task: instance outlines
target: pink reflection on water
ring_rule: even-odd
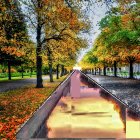
[[[80,73],[77,71],[75,71],[73,75],[71,77],[71,82],[70,93],[72,98],[80,98]]]

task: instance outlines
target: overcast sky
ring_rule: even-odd
[[[91,24],[92,28],[89,34],[84,34],[85,38],[89,39],[88,40],[89,45],[87,49],[83,50],[82,49],[78,58],[78,61],[80,61],[86,53],[86,52],[90,50],[93,45],[93,44],[95,40],[99,34],[100,32],[99,28],[98,23],[105,15],[106,11],[107,13],[107,8],[105,4],[97,3],[93,5],[90,7],[90,9],[87,14],[91,22]]]

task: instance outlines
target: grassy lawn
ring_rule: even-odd
[[[32,77],[28,76],[24,76],[23,79],[20,75],[20,77],[12,77],[12,80],[8,80],[7,76],[6,78],[0,78],[0,82],[4,82],[9,81],[19,80],[31,78],[36,78],[36,75],[32,75]]]
[[[30,85],[20,89],[17,89],[15,90],[2,93],[0,93],[0,139],[3,140],[10,139],[8,140],[15,139],[17,128],[19,128],[21,124],[25,122],[26,120],[32,116],[32,115],[37,109],[45,100],[53,91],[60,83],[62,81],[67,77],[65,76],[57,80],[55,79],[54,78],[55,82],[51,83],[47,80],[44,83],[44,88],[39,89],[35,88],[35,85]]]

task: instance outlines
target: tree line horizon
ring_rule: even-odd
[[[103,71],[103,75],[106,75],[106,68],[108,67],[113,68],[114,73],[113,71],[115,77],[117,77],[117,67],[129,66],[129,78],[134,78],[134,71],[133,64],[136,63],[140,63],[140,3],[137,1],[127,1],[127,3],[121,4],[115,7],[112,7],[111,9],[106,15],[99,23],[99,25],[101,32],[93,44],[93,46],[89,52],[85,55],[80,63],[81,66],[85,69],[93,69],[95,75],[97,70],[99,71],[99,74],[101,74],[101,68]]]
[[[131,71],[133,71],[132,64],[139,61],[139,41],[136,40],[139,35],[139,18],[135,21],[134,16],[136,19],[139,15],[139,4],[137,0],[133,1],[134,7],[131,0],[127,0],[123,2],[121,0],[117,0],[118,7],[112,7],[113,1],[103,0],[98,1],[98,0],[93,1],[93,0],[47,0],[2,0],[0,4],[0,67],[5,66],[8,70],[9,80],[11,80],[11,67],[15,67],[17,69],[22,72],[26,69],[30,69],[32,74],[33,68],[36,72],[37,81],[36,88],[43,88],[42,69],[48,69],[49,71],[50,81],[53,82],[53,71],[56,71],[57,78],[59,78],[61,67],[61,77],[66,71],[70,71],[76,63],[77,58],[81,49],[87,48],[88,44],[87,40],[80,35],[84,32],[88,32],[92,26],[89,20],[87,15],[81,10],[84,5],[84,1],[88,3],[87,8],[95,3],[102,2],[109,6],[108,15],[100,21],[100,27],[101,33],[96,40],[91,51],[85,55],[83,59],[80,63],[82,64],[84,68],[89,67],[89,66],[103,68],[101,67],[113,64],[115,66],[118,62],[125,63],[130,63],[131,67]],[[29,34],[29,30],[33,30],[35,31],[36,39],[36,44],[31,40]],[[131,52],[125,53],[122,56],[121,52],[126,52],[126,50]],[[24,12],[21,6],[24,6],[25,11]],[[125,43],[127,47],[122,48]],[[132,23],[128,24],[129,20]],[[124,59],[126,61],[121,61]]]

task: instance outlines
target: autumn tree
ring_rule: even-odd
[[[37,82],[36,86],[37,88],[41,88],[43,87],[42,80],[42,49],[44,38],[44,34],[43,30],[45,23],[47,16],[46,18],[46,13],[45,11],[47,7],[45,5],[45,1],[43,0],[36,0],[32,1],[28,0],[23,0],[19,1],[21,2],[24,8],[25,12],[24,14],[28,23],[29,27],[35,31],[36,35],[36,45],[37,43],[36,52],[36,61],[37,77]]]
[[[27,42],[26,43],[24,47],[24,51],[23,49],[24,53],[24,56],[22,56],[22,62],[23,62],[20,66],[20,67],[22,74],[22,79],[23,77],[23,73],[25,69],[29,69],[30,71],[30,78],[32,75],[33,69],[34,69],[36,65],[35,66],[36,62],[35,49],[35,44],[30,40]]]
[[[135,62],[139,62],[139,51],[140,53],[139,46],[140,45],[139,38],[140,33],[139,30],[139,22],[140,24],[139,15],[139,10],[138,10],[139,5],[137,4],[134,5],[128,9],[129,13],[126,12],[122,14],[123,13],[119,13],[121,14],[114,17],[119,18],[119,22],[116,22],[120,25],[118,26],[115,25],[117,25],[115,22],[112,22],[112,26],[111,24],[107,24],[109,25],[110,35],[107,38],[105,42],[109,41],[108,42],[108,46],[112,46],[110,47],[114,50],[116,50],[116,53],[121,60],[122,61],[128,63],[129,63],[129,77],[132,78],[133,78],[133,65]],[[117,27],[116,28],[115,30],[111,27],[114,27],[115,26]]]
[[[58,50],[65,51],[65,55],[68,52],[67,56],[69,56],[72,51],[73,55],[80,47],[80,44],[78,47],[77,42],[79,41],[78,37],[78,33],[82,30],[86,29],[86,25],[87,26],[82,20],[81,21],[78,17],[79,12],[75,9],[75,11],[69,7],[70,6],[63,2],[65,1],[60,1],[54,2],[56,1],[51,1],[47,3],[49,8],[47,12],[48,18],[48,23],[50,23],[46,25],[46,37],[47,43],[46,45],[49,63],[50,73],[50,77],[51,81],[53,81],[52,76],[52,64],[53,50],[55,53],[57,49]],[[63,75],[64,67],[65,64],[62,64],[62,70],[61,75]],[[62,48],[58,49],[56,48],[60,47]],[[60,64],[57,65],[57,66],[58,67]]]
[[[125,12],[125,13],[120,11],[122,10],[115,8],[115,12],[114,10],[108,15],[100,21],[100,25],[101,33],[98,38],[94,45],[94,48],[96,45],[97,49],[95,53],[97,54],[98,58],[110,63],[114,64],[114,76],[117,76],[116,71],[117,63],[123,63],[121,62],[129,63],[129,77],[132,78],[133,78],[133,63],[138,62],[139,62],[139,51],[140,53],[139,46],[139,22],[140,24],[138,8],[139,6],[140,5],[136,4],[134,5],[128,9],[129,13]]]
[[[119,45],[115,44],[110,44],[111,40],[112,40],[112,36],[113,34],[121,29],[121,21],[120,16],[112,15],[108,15],[100,21],[100,28],[102,32],[101,33],[97,40],[96,44],[95,42],[95,47],[97,42],[97,44],[99,51],[98,50],[97,55],[99,52],[101,56],[98,57],[101,57],[107,62],[112,64],[114,68],[114,75],[116,78],[117,74],[117,64],[120,60],[120,57],[118,55],[118,49]],[[101,53],[102,51],[102,55]],[[99,49],[100,48],[102,49]]]
[[[139,55],[140,51],[139,46],[139,29],[140,25],[139,14],[139,5],[137,1],[120,1],[118,0],[118,5],[117,7],[113,7],[108,13],[106,17],[101,20],[99,24],[100,26],[101,33],[100,34],[94,43],[93,48],[92,50],[94,55],[98,58],[98,63],[96,64],[102,63],[104,66],[104,76],[106,73],[106,69],[105,71],[106,66],[109,66],[114,65],[114,76],[117,76],[117,63],[121,64],[125,63],[127,65],[129,62],[129,77],[133,79],[133,65],[134,63],[139,62]]]
[[[24,17],[21,11],[20,6],[18,2],[19,1],[11,1],[3,0],[1,3],[2,8],[1,11],[2,11],[1,14],[1,31],[3,31],[3,34],[2,32],[1,37],[4,37],[4,39],[1,43],[1,51],[0,49],[1,54],[1,58],[0,58],[2,62],[8,63],[8,66],[9,80],[11,80],[11,73],[10,69],[12,64],[17,65],[15,64],[19,65],[21,62],[21,56],[25,53],[23,52],[24,42],[28,40],[28,38],[25,21],[24,22]]]

